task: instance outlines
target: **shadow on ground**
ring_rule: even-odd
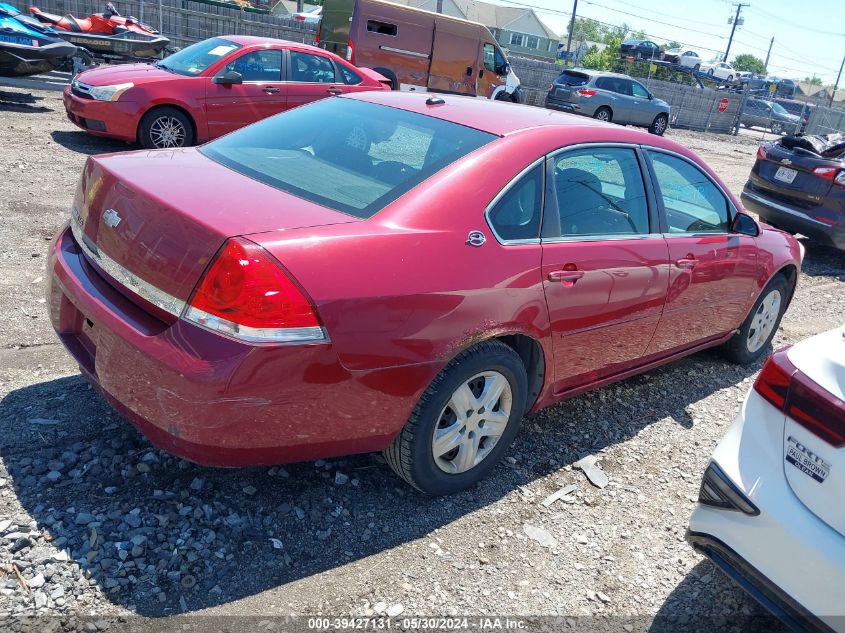
[[[677,421],[681,432],[694,424],[687,406],[754,373],[760,366],[740,367],[724,362],[716,353],[706,352],[649,373],[582,395],[527,417],[510,453],[517,463],[500,465],[478,488],[447,498],[432,499],[417,494],[392,474],[378,454],[291,465],[281,470],[263,468],[232,470],[203,468],[158,451],[116,414],[79,376],[56,379],[13,390],[0,403],[0,454],[20,504],[57,548],[87,571],[113,601],[140,614],[156,617],[225,603],[378,553],[424,536],[466,514],[493,503],[516,488],[574,461],[583,451],[594,451],[629,439],[654,422],[669,417]],[[338,471],[351,479],[341,486],[334,482]]]
[[[128,144],[122,141],[94,136],[81,130],[79,131],[54,131],[50,133],[52,138],[55,142],[72,151],[84,154],[92,155],[104,153],[134,150],[140,147]]]
[[[12,92],[5,90],[0,90],[0,111],[10,111],[26,113],[35,113],[52,112],[53,109],[41,105],[37,105],[39,101],[43,100],[43,97],[37,97],[29,93],[23,92]]]
[[[735,631],[739,633],[788,633],[789,629],[773,616],[709,561],[705,560],[692,569],[668,597],[653,620],[649,633],[696,633],[706,631]]]
[[[801,242],[804,246],[806,250],[804,260],[802,263],[802,272],[811,276],[832,276],[845,281],[845,275],[842,273],[845,262],[845,252],[839,250],[808,239],[802,239]]]

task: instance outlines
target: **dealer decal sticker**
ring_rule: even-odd
[[[788,439],[787,453],[785,458],[787,462],[791,464],[818,482],[823,483],[829,476],[831,465],[808,449],[794,438],[790,436]]]

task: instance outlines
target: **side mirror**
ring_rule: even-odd
[[[649,92],[648,95],[648,99],[650,100],[654,100],[654,98],[655,98],[653,94]]]
[[[228,85],[243,84],[243,78],[241,74],[233,70],[230,70],[223,74],[213,77],[212,83],[222,85]]]
[[[510,67],[509,64],[504,64],[504,65],[500,67],[499,72],[496,74],[503,75],[508,75],[510,71]]]
[[[745,235],[753,237],[757,237],[760,233],[760,228],[756,221],[748,215],[738,211],[733,221],[731,227],[731,232],[736,234]]]

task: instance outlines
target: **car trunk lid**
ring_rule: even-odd
[[[194,148],[169,151],[134,152],[89,158],[76,194],[72,216],[75,237],[84,242],[83,248],[117,288],[132,298],[150,299],[138,289],[152,287],[183,303],[188,300],[201,275],[227,238],[255,233],[360,221],[355,218],[277,190],[235,172],[205,157]]]
[[[797,410],[810,411],[809,401],[796,399],[796,380],[794,377],[789,395],[794,408],[786,416],[783,441],[784,447],[784,469],[786,478],[792,490],[809,510],[841,534],[845,534],[845,506],[840,502],[845,495],[845,446],[835,446],[810,430],[807,424],[801,424],[794,418],[801,415]],[[845,326],[796,344],[788,350],[787,357],[803,376],[799,375],[800,384],[808,385],[828,403],[845,407]],[[826,424],[835,424],[835,419],[828,415],[823,417]]]
[[[813,172],[818,168],[843,167],[842,160],[823,157],[801,149],[789,149],[777,143],[765,146],[766,157],[762,158],[759,153],[750,177],[751,183],[758,191],[772,194],[777,198],[798,208],[813,208],[818,206],[829,193],[833,183],[832,179],[821,177]]]

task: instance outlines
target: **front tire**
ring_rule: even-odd
[[[777,330],[787,305],[790,288],[787,280],[782,274],[774,276],[760,294],[746,318],[734,336],[724,345],[722,349],[726,357],[738,364],[745,365],[752,363],[766,353]]]
[[[165,106],[155,108],[144,115],[139,128],[139,142],[145,149],[157,149],[187,147],[194,144],[194,134],[192,122],[188,116],[180,110],[173,107]]]
[[[696,64],[694,67],[694,71],[698,72],[699,71],[700,71],[701,66],[700,64]]]
[[[399,476],[416,489],[430,495],[446,495],[455,493],[475,485],[496,466],[517,433],[526,408],[527,380],[526,370],[518,354],[510,347],[499,341],[487,341],[461,353],[442,370],[421,397],[404,427],[384,453],[386,461]]]
[[[734,78],[734,76],[732,75],[728,75],[727,80],[728,84],[729,83],[733,82]]]
[[[651,133],[659,136],[663,135],[668,127],[668,118],[666,114],[659,114],[654,120],[647,130]]]
[[[612,122],[612,113],[609,107],[603,106],[594,111],[593,118],[601,121]]]

